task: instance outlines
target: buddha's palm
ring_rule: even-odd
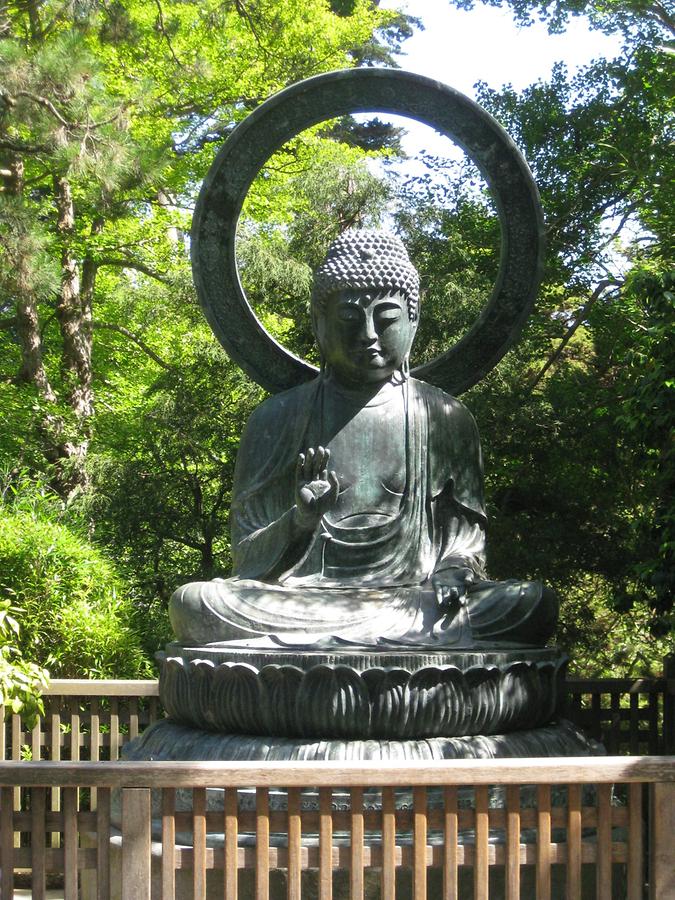
[[[299,454],[296,469],[296,503],[298,522],[302,527],[309,528],[314,527],[325,513],[335,505],[339,492],[339,483],[335,472],[327,468],[330,457],[330,451],[320,446],[316,448],[310,448],[304,453]]]

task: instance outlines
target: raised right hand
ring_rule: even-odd
[[[335,471],[327,468],[330,457],[330,450],[320,446],[316,449],[311,447],[304,453],[299,454],[296,466],[296,522],[302,528],[310,530],[317,525],[323,515],[336,504],[339,493],[339,483]]]

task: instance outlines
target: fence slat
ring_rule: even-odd
[[[596,892],[597,900],[611,900],[612,894],[612,844],[611,821],[611,796],[612,786],[607,784],[597,785],[597,815],[598,819],[597,832],[597,849],[596,872],[597,883]]]
[[[319,795],[319,900],[332,900],[332,885],[333,879],[332,872],[333,834],[332,811],[332,788],[320,788]]]
[[[353,787],[350,794],[350,900],[363,900],[364,892],[364,828],[363,805],[363,789],[359,787]]]
[[[301,900],[301,845],[300,790],[296,788],[289,788],[287,794],[287,826],[288,848],[288,900]]]
[[[660,695],[653,693],[648,696],[648,703],[649,717],[648,721],[649,731],[648,752],[655,754],[663,753],[664,751],[662,742],[660,738],[658,726],[659,718],[659,705]]]
[[[60,704],[56,709],[52,708],[51,717],[51,747],[50,749],[52,761],[60,761],[61,757],[61,717],[58,711]],[[51,808],[52,812],[59,812],[61,809],[61,787],[52,787],[51,792]],[[52,847],[56,848],[60,846],[60,834],[57,832],[52,833],[51,843]],[[50,698],[55,699],[60,702],[60,698]]]
[[[413,892],[414,900],[427,900],[427,860],[426,856],[427,842],[427,787],[418,786],[413,788]]]
[[[628,788],[629,820],[628,837],[627,895],[627,900],[643,900],[643,882],[644,878],[643,865],[643,832],[642,809],[643,792],[641,784],[630,784]]]
[[[0,897],[12,897],[14,873],[14,825],[13,821],[14,809],[13,789],[9,787],[1,787],[0,793]]]
[[[382,791],[382,877],[381,894],[382,900],[395,900],[395,852],[396,848],[395,813],[395,804],[394,789],[386,786]]]
[[[193,887],[195,900],[201,900],[206,897],[206,788],[194,788],[193,793],[192,828],[193,836]]]
[[[44,900],[46,883],[46,788],[35,787],[30,790],[31,818],[31,880],[33,900]]]
[[[227,900],[237,900],[238,894],[238,793],[236,789],[226,787],[224,799],[225,825],[224,850],[225,855],[224,866],[224,892]]]
[[[611,727],[607,749],[610,755],[615,755],[619,753],[621,741],[621,726],[620,703],[620,695],[618,691],[611,694]]]
[[[630,749],[630,755],[639,755],[639,695],[636,693],[630,693],[630,735],[629,739]]]
[[[31,731],[31,759],[37,761],[42,758],[42,719],[39,715]]]
[[[550,900],[551,896],[551,802],[550,786],[546,785],[539,785],[537,789],[537,828],[536,851],[536,870],[537,900]]]
[[[162,900],[174,900],[175,896],[175,833],[176,829],[175,820],[176,792],[173,788],[163,788],[161,792],[162,824],[162,857],[161,870]]]
[[[151,791],[146,788],[123,788],[122,793],[122,900],[150,900],[151,882]]]
[[[445,900],[454,900],[458,893],[458,837],[459,831],[458,822],[457,787],[446,787],[444,791],[444,842],[443,865],[443,893]]]
[[[98,761],[100,757],[101,741],[100,706],[100,701],[98,697],[91,697],[91,704],[90,731],[90,749],[89,758],[94,761]]]
[[[110,744],[110,760],[115,760],[119,759],[120,738],[119,717],[119,703],[117,697],[112,697],[110,701],[110,711],[109,724],[110,730],[109,734]]]
[[[475,789],[475,815],[476,821],[475,838],[474,889],[474,900],[488,900],[489,866],[489,823],[488,800],[488,786],[480,786]]]
[[[269,870],[270,866],[269,855],[269,837],[270,833],[269,812],[269,794],[267,788],[256,788],[256,900],[269,900]]]
[[[650,900],[671,900],[675,895],[675,872],[673,842],[675,831],[675,782],[651,784],[651,789],[650,882]]]
[[[593,693],[591,698],[592,718],[592,731],[591,736],[595,739],[604,743],[604,736],[602,730],[602,705],[600,693]]]
[[[131,740],[138,736],[139,732],[139,705],[137,697],[134,696],[129,699],[129,740]]]
[[[97,900],[109,900],[111,895],[110,874],[110,827],[111,793],[109,788],[100,788],[98,792],[96,813],[97,825],[97,861],[96,865],[97,873]]]
[[[506,789],[506,869],[505,875],[507,900],[520,900],[520,787],[516,785],[509,785]]]
[[[75,697],[70,700],[70,722],[71,726],[70,737],[70,757],[71,761],[75,762],[80,760],[80,721],[79,698]]]
[[[91,705],[89,758],[93,761],[98,761],[100,757],[101,733],[99,709],[100,711],[100,701],[98,697],[92,697],[90,701]],[[97,808],[97,789],[93,787],[91,791],[90,807],[93,811]]]
[[[21,717],[12,713],[11,722],[11,759],[18,762],[21,758],[21,748],[23,731]],[[16,787],[14,791],[14,810],[19,811],[21,807],[20,788]],[[17,833],[15,840],[15,846],[18,846],[19,836]]]
[[[577,785],[568,785],[568,812],[567,835],[567,884],[566,894],[567,900],[577,900],[581,895],[581,873],[582,849],[581,845],[582,835],[582,829],[581,825],[582,815],[581,805],[582,801],[581,787]]]
[[[77,816],[78,788],[68,787],[63,789],[62,797],[64,826],[63,835],[64,869],[64,889],[65,900],[78,900],[78,831]]]

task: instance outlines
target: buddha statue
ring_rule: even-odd
[[[419,278],[400,239],[385,232],[351,229],[336,239],[315,275],[311,303],[312,322],[321,358],[321,373],[314,379],[268,399],[253,412],[243,435],[236,466],[231,521],[234,576],[187,584],[173,593],[169,612],[178,643],[184,646],[226,645],[231,647],[327,649],[340,647],[446,649],[482,647],[544,646],[555,628],[558,606],[555,594],[537,581],[490,581],[485,572],[485,526],[481,451],[475,422],[465,406],[440,389],[410,376],[409,357],[419,317]]]

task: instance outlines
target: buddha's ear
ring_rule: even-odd
[[[310,321],[312,330],[319,353],[321,364],[322,371],[324,367],[324,354],[319,329],[319,316],[316,304],[310,301]]]
[[[411,333],[411,340],[410,342],[412,347],[418,328],[419,324],[419,305],[417,308],[416,314],[414,319],[410,319]]]

